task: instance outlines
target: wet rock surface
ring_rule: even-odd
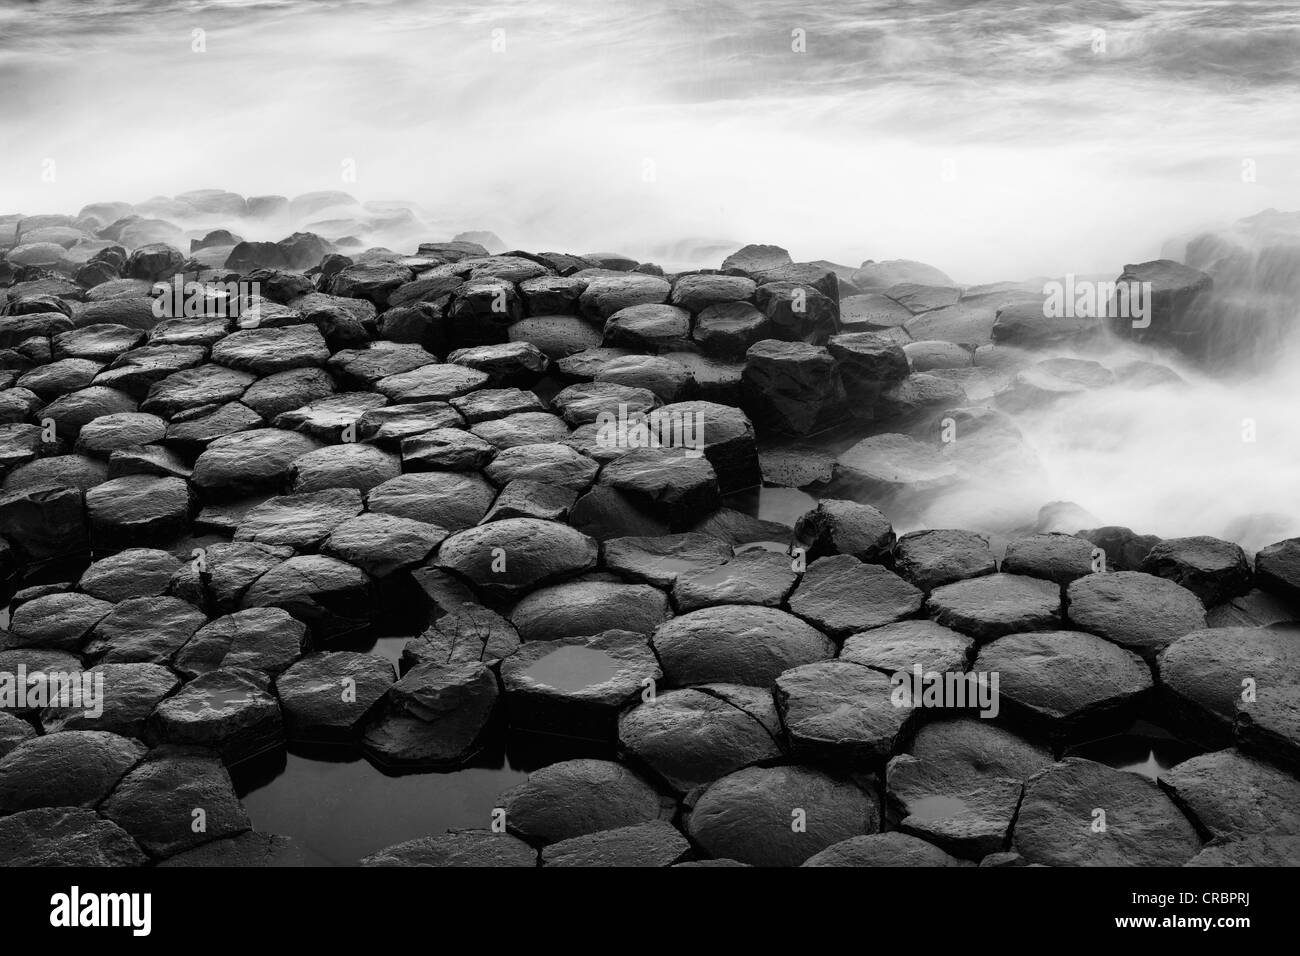
[[[22,244],[0,271],[0,563],[8,614],[0,634],[0,693],[19,668],[104,683],[103,713],[43,700],[0,706],[0,861],[23,864],[288,866],[315,859],[311,838],[258,819],[285,780],[351,764],[387,786],[428,785],[434,800],[482,774],[531,774],[498,798],[507,831],[398,832],[339,861],[372,865],[988,865],[1138,863],[1270,865],[1296,861],[1295,782],[1300,771],[1299,551],[1292,537],[1247,553],[1229,538],[1144,536],[1059,502],[1020,522],[994,513],[979,528],[942,527],[992,487],[1036,479],[1033,433],[1016,414],[1134,388],[1175,390],[1183,377],[1160,364],[1093,362],[1094,320],[1044,321],[1037,291],[1015,283],[968,290],[921,262],[796,263],[779,247],[747,245],[715,270],[675,274],[620,254],[514,253],[487,232],[422,244],[413,256],[343,240],[383,217],[412,226],[412,210],[325,193],[289,200],[206,191],[134,207],[109,203],[92,217],[0,221]],[[1159,339],[1188,352],[1205,345],[1194,308],[1202,275],[1157,261],[1128,268],[1155,281]],[[965,681],[999,675],[998,716],[930,712],[923,698],[896,707],[896,678],[917,670]],[[257,281],[245,314],[155,315],[151,281]],[[1082,759],[1129,737],[1132,717],[1160,722],[1186,759],[1134,774]],[[299,212],[313,217],[280,242],[242,241]],[[347,795],[320,781],[294,819]],[[209,216],[192,235],[167,221],[182,209]]]

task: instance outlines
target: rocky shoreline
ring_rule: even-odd
[[[942,528],[899,532],[930,504],[993,483],[1039,480],[1042,470],[1016,424],[1018,412],[1105,388],[1178,389],[1181,376],[1157,359],[1109,359],[1119,338],[1200,360],[1220,345],[1239,291],[1264,283],[1261,315],[1292,293],[1276,247],[1202,236],[1174,259],[1126,266],[1115,282],[1150,283],[1148,324],[1045,312],[1042,282],[960,287],[936,268],[915,262],[797,263],[776,246],[744,246],[712,269],[677,274],[618,255],[509,251],[487,235],[369,250],[343,231],[411,226],[391,209],[363,221],[351,196],[242,197],[212,189],[136,207],[104,202],[73,216],[0,216],[0,565],[10,612],[0,635],[0,863],[8,865],[304,865],[294,838],[255,831],[227,769],[285,746],[354,747],[387,773],[443,773],[466,764],[492,737],[543,734],[597,742],[617,758],[555,760],[505,792],[480,827],[374,848],[361,865],[1297,865],[1300,854],[1300,537],[1248,551],[1206,535],[1164,539],[1094,522],[1066,502],[1028,501],[1036,522],[994,533]],[[1195,755],[1146,775],[1082,756],[1088,744],[1128,733],[1137,721],[1171,734]],[[318,227],[272,243],[240,239],[248,223],[287,216]],[[406,641],[397,660],[349,648],[397,621]],[[52,698],[82,674],[99,682],[99,713]],[[1244,356],[1266,351],[1278,327],[1262,318],[1236,346]],[[788,520],[761,507],[773,489],[800,505]],[[207,217],[190,235],[164,216]],[[1242,228],[1276,228],[1278,213]]]

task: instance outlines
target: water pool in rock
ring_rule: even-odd
[[[1118,769],[1137,773],[1154,781],[1175,765],[1204,751],[1174,736],[1159,726],[1143,721],[1138,721],[1124,732],[1077,745],[1067,750],[1066,755],[1087,758]]]

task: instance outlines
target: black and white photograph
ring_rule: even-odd
[[[1112,939],[1167,928],[1233,941],[1268,923],[1252,880],[1300,863],[1300,4],[1281,0],[0,0],[0,881],[41,891],[24,923],[146,937],[187,916],[161,895],[237,867],[250,899],[288,891],[321,900],[384,885],[403,910],[482,868],[860,868],[860,885],[1002,905],[1009,893],[1069,895],[1064,935],[1085,918]],[[500,894],[579,893],[557,875],[533,874]],[[690,885],[690,874],[640,874],[650,899]],[[783,874],[768,898],[806,886],[829,903],[814,874]],[[742,873],[701,885],[741,907]],[[267,867],[318,871],[270,880]]]

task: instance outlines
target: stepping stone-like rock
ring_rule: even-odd
[[[986,536],[974,532],[955,530],[927,530],[908,533],[899,538],[894,550],[894,569],[899,575],[927,593],[945,585],[969,578],[979,577],[996,573],[997,564]]]
[[[500,488],[513,481],[523,479],[548,483],[581,492],[589,488],[599,469],[599,464],[566,444],[555,442],[547,442],[502,449],[484,469],[484,475]]]
[[[619,746],[651,769],[679,793],[689,792],[746,766],[778,759],[783,753],[772,732],[780,722],[770,694],[765,690],[737,685],[704,685],[694,688],[667,691],[624,711],[618,722]]]
[[[506,828],[532,843],[546,845],[588,834],[667,819],[671,816],[672,806],[648,783],[621,764],[597,759],[579,759],[559,762],[530,773],[528,780],[504,792],[498,804],[506,810]]]
[[[118,389],[138,399],[147,399],[155,386],[179,372],[189,369],[197,369],[207,358],[207,344],[226,335],[225,319],[216,320],[210,335],[197,334],[198,342],[189,345],[179,341],[170,343],[165,333],[168,322],[159,323],[150,344],[133,349],[114,358],[96,378],[95,384]],[[191,376],[179,377],[158,393],[159,403],[173,403],[173,409],[164,408],[157,414],[169,414],[174,410],[237,399],[252,377],[215,365],[205,365],[203,371]],[[205,387],[211,389],[211,401],[193,401],[203,398]],[[194,335],[192,323],[186,330]],[[229,392],[235,393],[230,397],[220,397]]]
[[[841,660],[891,674],[901,672],[911,675],[919,665],[923,673],[961,672],[967,670],[975,642],[969,637],[928,620],[908,620],[875,628],[852,635],[845,640],[839,654]]]
[[[343,651],[314,653],[300,659],[276,679],[275,688],[283,712],[286,734],[291,741],[333,740],[345,741],[355,738],[371,709],[387,692],[396,679],[393,665],[385,659],[370,654]]]
[[[1022,738],[994,721],[974,716],[960,716],[928,722],[917,731],[910,748],[911,754],[919,760],[941,768],[951,777],[965,777],[980,780],[999,778],[1011,778],[1022,782],[1053,764],[1052,752],[1044,745]]]
[[[901,434],[880,434],[864,439],[840,454],[836,460],[837,472],[850,482],[872,492],[892,493],[906,490],[913,493],[934,491],[949,486],[957,480],[956,466],[933,447]]]
[[[353,488],[328,488],[324,490],[270,498],[248,511],[238,525],[235,536],[236,540],[307,550],[318,547],[339,524],[362,513],[363,506],[360,492]]]
[[[1156,785],[1140,775],[1114,769],[1082,758],[1068,758],[1029,779],[1015,824],[1012,848],[1030,862],[1053,866],[1180,866],[1199,852],[1201,844],[1191,823]]]
[[[388,403],[384,396],[368,392],[347,392],[337,394],[280,414],[272,421],[275,428],[297,432],[322,442],[337,443],[363,437],[360,433],[360,423],[365,415],[381,409]]]
[[[931,843],[905,833],[891,832],[852,837],[830,846],[806,860],[802,865],[806,867],[937,867],[970,866],[969,862],[950,855]]]
[[[1300,837],[1279,837],[1271,834],[1264,836],[1255,836],[1224,844],[1207,846],[1199,853],[1184,865],[1191,867],[1293,867],[1300,864]]]
[[[157,445],[144,445],[112,452],[109,461],[109,478],[116,478],[137,475],[188,480],[192,477],[193,469],[188,466],[182,457],[170,449]]]
[[[1300,781],[1288,773],[1232,749],[1191,757],[1161,775],[1160,783],[1217,843],[1228,843],[1255,836],[1300,837]]]
[[[761,550],[742,552],[715,567],[682,571],[677,574],[672,593],[677,610],[683,613],[710,606],[752,604],[779,608],[793,589],[799,577],[788,556]]]
[[[527,386],[535,383],[548,368],[550,361],[542,350],[528,342],[516,341],[455,350],[448,355],[448,362],[479,370],[489,375],[488,385],[494,389],[510,386]]]
[[[743,276],[700,273],[683,275],[674,282],[670,300],[673,304],[691,312],[698,312],[711,305],[728,302],[751,301],[757,289],[756,283],[751,279]]]
[[[0,494],[0,523],[5,529],[5,537],[32,560],[40,560],[86,551],[88,546],[83,497],[83,493],[76,489],[43,487],[9,494]]]
[[[455,364],[430,364],[411,371],[387,377],[378,381],[374,386],[377,391],[395,403],[445,401],[485,386],[490,382],[490,376],[485,372]]]
[[[605,323],[603,341],[610,346],[623,347],[644,352],[670,351],[682,347],[691,338],[691,317],[689,312],[675,305],[659,304],[642,304],[623,309],[610,316]]]
[[[813,559],[829,555],[840,554],[850,555],[862,562],[883,562],[890,555],[895,539],[891,522],[880,512],[871,506],[851,501],[832,499],[821,499],[816,508],[800,517],[795,529],[800,538],[808,543],[808,556]]]
[[[525,518],[495,521],[459,532],[446,539],[438,549],[437,564],[467,579],[483,594],[502,599],[517,598],[543,584],[579,574],[595,566],[599,546],[594,540],[564,524]]]
[[[790,610],[833,637],[843,638],[855,632],[885,625],[913,616],[921,608],[924,598],[922,592],[888,570],[876,564],[866,564],[847,553],[818,559],[808,566],[799,585],[789,599]]]
[[[757,244],[748,244],[726,257],[721,264],[722,271],[728,273],[756,273],[791,264],[792,260],[789,253],[784,249],[775,245]]]
[[[203,613],[187,602],[174,597],[159,596],[127,599],[121,602],[95,626],[93,634],[84,649],[86,655],[101,664],[134,663],[167,664],[175,652],[185,645],[207,620]]]
[[[485,830],[459,830],[436,836],[419,838],[382,849],[362,859],[359,865],[366,867],[535,867],[539,864],[537,851],[523,841],[507,833],[496,833]]]
[[[762,476],[756,449],[754,426],[740,409],[707,401],[686,401],[668,404],[650,413],[646,421],[651,432],[673,447],[688,447],[697,452],[701,451],[713,468],[722,494],[730,494],[756,486],[761,482]]]
[[[358,443],[345,443],[315,450],[295,459],[289,468],[290,489],[297,494],[323,491],[327,489],[354,489],[363,493],[380,484],[401,474],[402,463],[398,456],[381,450],[373,445]]]
[[[749,302],[731,302],[711,305],[703,309],[698,315],[691,337],[700,347],[710,354],[727,359],[741,359],[752,345],[768,338],[773,330],[768,316]]]
[[[575,837],[554,843],[542,851],[542,865],[550,867],[667,867],[684,858],[690,852],[690,844],[678,830],[665,821],[655,821],[632,826],[610,829]]]
[[[67,332],[55,334],[52,338],[53,355],[57,359],[72,357],[107,362],[143,343],[145,336],[143,332],[120,325],[98,324],[83,327]]]
[[[1208,627],[1245,627],[1268,626],[1278,624],[1300,624],[1300,604],[1259,589],[1253,589],[1244,595],[1232,599],[1209,610],[1207,614]]]
[[[363,348],[348,349],[337,352],[329,359],[328,366],[347,387],[361,389],[368,388],[381,379],[414,370],[427,365],[437,363],[438,358],[417,344],[400,343],[378,340]]]
[[[325,555],[308,554],[291,557],[267,571],[247,588],[240,603],[242,609],[261,607],[280,607],[307,626],[314,641],[326,641],[360,629],[368,623],[372,612],[370,604],[370,581],[363,571],[352,565]]]
[[[840,301],[841,324],[847,334],[869,333],[903,326],[912,316],[911,312],[894,300],[880,293],[866,293],[844,297]]]
[[[555,640],[571,637],[591,636],[611,630],[625,630],[648,635],[671,616],[668,599],[662,591],[649,585],[616,583],[596,580],[579,580],[544,587],[531,593],[518,602],[510,613],[510,619],[524,641]]]
[[[365,728],[362,744],[367,753],[383,764],[391,766],[428,766],[460,763],[473,754],[492,715],[499,693],[497,679],[490,668],[478,661],[446,664],[427,663],[415,666],[389,688],[378,706],[378,713]]]
[[[796,752],[808,755],[867,761],[879,760],[894,752],[913,715],[913,707],[895,705],[892,679],[881,672],[840,660],[828,660],[803,665],[784,672],[776,679],[774,692],[784,727]]]
[[[1194,593],[1169,580],[1139,571],[1088,575],[1070,584],[1067,593],[1068,616],[1071,622],[1080,628],[1103,637],[1150,659],[1178,638],[1206,626],[1204,605]]]
[[[1012,412],[1041,409],[1060,399],[1081,396],[1114,383],[1114,374],[1108,369],[1094,361],[1069,358],[1052,358],[1038,362],[1016,374],[1011,387],[998,396],[999,407]]]
[[[59,435],[73,435],[94,419],[111,414],[153,410],[142,407],[138,409],[136,401],[123,391],[98,385],[93,385],[54,399],[41,411],[41,418],[53,421]]]
[[[502,449],[531,444],[558,442],[569,437],[569,428],[559,416],[541,412],[525,412],[475,424],[468,429],[475,435]]]
[[[435,525],[383,513],[363,513],[335,525],[321,548],[322,552],[357,566],[375,578],[384,578],[401,569],[422,563],[447,536],[448,531]]]
[[[671,588],[681,574],[690,572],[701,573],[715,569],[731,558],[733,549],[730,545],[712,536],[696,532],[645,537],[622,537],[605,540],[601,546],[601,560],[604,567],[632,580],[646,583],[662,588]]]
[[[484,388],[450,399],[450,403],[464,418],[471,425],[516,414],[545,412],[547,408],[534,392],[514,388]]]
[[[260,379],[251,385],[241,397],[241,403],[269,422],[279,415],[326,398],[336,391],[334,381],[325,370],[317,367],[303,367],[275,373]]]
[[[998,699],[1005,704],[1008,717],[1056,738],[1086,739],[1120,731],[1133,721],[1153,686],[1149,666],[1136,654],[1092,634],[1070,631],[1043,631],[1002,636],[981,648],[973,668],[976,672],[999,675]]]
[[[1005,848],[1023,790],[1023,782],[1020,778],[954,773],[945,765],[909,755],[899,755],[890,761],[887,770],[887,795],[891,810],[898,816],[901,831],[927,840],[959,856],[978,859]]]
[[[474,604],[462,604],[441,617],[418,637],[407,642],[403,648],[401,665],[404,670],[422,663],[450,663],[479,662],[494,665],[517,652],[520,646],[519,636],[513,625],[494,611]]]
[[[215,364],[207,364],[189,368],[184,368],[159,380],[151,386],[139,410],[167,418],[187,409],[238,401],[246,390],[257,378],[253,374]],[[113,409],[113,411],[136,411],[132,409]]]
[[[1265,703],[1264,712],[1274,689],[1285,697],[1294,694],[1300,681],[1294,676],[1300,673],[1300,642],[1294,629],[1225,627],[1194,631],[1170,643],[1157,658],[1160,703],[1182,736],[1208,747],[1223,747],[1231,744],[1233,723]],[[1248,704],[1244,698],[1254,695],[1255,701]]]
[[[236,610],[247,588],[264,573],[277,566],[293,553],[288,549],[246,542],[218,542],[204,548],[201,554],[202,561],[195,560],[186,565],[173,580],[173,590],[179,596],[185,596],[197,603],[209,603],[223,613]]]
[[[755,606],[721,606],[694,611],[677,617],[660,627],[654,634],[653,644],[663,666],[665,677],[670,684],[680,686],[715,683],[730,683],[767,687],[783,672],[797,666],[831,658],[836,648],[825,634],[796,617],[778,609]]]
[[[572,638],[556,641],[530,641],[501,664],[501,677],[506,693],[507,710],[512,727],[596,739],[614,739],[619,711],[642,696],[662,676],[658,662],[644,635],[623,631],[611,631],[589,638]]]
[[[529,342],[545,353],[552,362],[557,362],[569,356],[600,346],[602,336],[600,328],[590,322],[570,315],[560,314],[536,314],[509,325],[507,333],[510,340]]]
[[[252,493],[264,489],[278,489],[286,479],[293,461],[322,446],[312,437],[277,428],[267,428],[238,433],[214,440],[196,460],[192,478],[194,485],[206,493],[233,496]]]
[[[108,478],[108,469],[102,461],[80,455],[58,455],[37,459],[17,467],[6,476],[1,487],[6,494],[52,487],[70,487],[85,491],[105,482]]]
[[[572,507],[569,520],[572,525],[592,537],[601,540],[629,536],[666,536],[670,529],[666,521],[639,508],[628,495],[608,485],[597,485],[577,500]]]
[[[833,778],[819,771],[797,766],[765,768],[749,767],[717,780],[698,798],[685,822],[691,839],[713,857],[730,859],[758,866],[797,866],[828,847],[853,837],[873,833],[879,829],[878,795],[853,783]],[[803,828],[791,825],[802,818]]]
[[[599,422],[603,423],[602,416],[613,422],[624,420],[632,421],[636,415],[645,415],[661,403],[659,399],[650,389],[609,382],[592,381],[568,386],[552,398],[552,405],[572,427]]]
[[[569,276],[543,275],[528,279],[518,285],[530,316],[562,316],[576,312],[579,296],[586,287],[588,280]]]
[[[285,670],[302,655],[306,639],[306,627],[280,608],[254,608],[222,616],[201,627],[176,655],[171,665],[188,680],[224,668],[239,668],[257,671],[273,676]]]
[[[692,374],[688,368],[675,360],[660,356],[630,355],[611,360],[603,365],[594,377],[594,383],[612,383],[648,390],[662,402],[675,402],[693,398],[698,390]]]
[[[134,867],[146,865],[148,858],[128,833],[114,823],[101,817],[92,810],[67,807],[48,807],[25,811],[0,819],[0,867]]]
[[[221,365],[262,376],[297,368],[323,365],[329,357],[329,350],[322,335],[314,326],[305,324],[276,328],[246,329],[234,332],[212,346],[212,361]]]
[[[671,289],[670,283],[656,276],[633,273],[625,273],[620,275],[604,275],[593,278],[580,295],[579,302],[580,314],[592,320],[606,320],[623,309],[642,304],[658,304],[667,302]]]
[[[961,296],[960,289],[948,286],[937,286],[915,282],[901,282],[886,289],[884,293],[915,314],[954,305]]]
[[[188,683],[179,693],[159,703],[149,722],[151,732],[164,743],[205,747],[217,752],[227,764],[232,764],[278,745],[284,739],[282,718],[278,701],[269,691],[269,676],[240,668],[224,668],[205,673]]]
[[[834,458],[811,446],[795,445],[787,447],[765,449],[759,453],[762,481],[768,485],[789,488],[805,488],[824,485],[830,482],[833,475]]]
[[[1061,624],[1061,598],[1059,586],[1052,582],[1020,575],[999,573],[960,581],[934,589],[926,601],[926,612],[934,620],[943,625],[985,641],[1007,634],[1040,630],[1055,630]]]
[[[478,523],[488,511],[496,494],[493,486],[475,473],[428,472],[399,475],[370,490],[366,502],[368,511],[394,515],[439,526],[451,532],[461,531]]]
[[[631,451],[605,466],[599,477],[600,483],[616,489],[629,497],[633,504],[661,518],[673,528],[692,522],[699,514],[711,512],[718,504],[718,484],[716,474],[707,459],[686,449],[666,448],[639,448]]]
[[[569,488],[527,479],[517,479],[506,485],[498,495],[487,515],[482,519],[483,523],[516,518],[529,518],[548,521],[566,521],[579,493]]]
[[[103,367],[101,363],[87,359],[73,358],[64,358],[35,368],[21,375],[17,382],[18,386],[30,390],[48,401],[60,395],[90,386],[97,375]]]
[[[95,807],[110,793],[124,775],[145,756],[146,748],[140,742],[102,731],[79,730],[56,733],[34,737],[16,747],[0,760],[0,815],[46,807]]]
[[[1214,607],[1251,590],[1251,567],[1243,550],[1234,543],[1207,536],[1198,537],[1166,539],[1153,546],[1140,567],[1140,571],[1174,581],[1200,598],[1206,607]]]
[[[1293,601],[1300,602],[1300,538],[1292,538],[1266,546],[1257,553],[1255,563],[1256,582],[1261,589]]]
[[[1084,538],[1066,534],[1053,533],[1033,535],[1013,540],[1009,543],[1001,566],[1004,573],[1043,578],[1064,586],[1074,580],[1102,568],[1094,566],[1093,554],[1095,546]]]
[[[204,408],[187,410],[176,415],[168,427],[164,440],[172,450],[189,454],[197,454],[213,441],[224,436],[261,427],[265,424],[261,416],[242,403],[228,403],[214,409]]]
[[[426,402],[374,408],[365,412],[357,422],[357,438],[388,449],[398,448],[404,439],[431,430],[447,428],[457,428],[463,424],[463,418],[449,404],[438,402]]]
[[[102,686],[95,689],[95,706],[87,710],[84,700],[81,707],[49,707],[41,713],[41,724],[46,734],[72,730],[88,730],[105,731],[127,737],[143,737],[146,720],[159,702],[180,686],[180,682],[168,668],[155,664],[107,664],[85,672],[91,681],[98,683],[102,678]]]
[[[9,624],[10,638],[9,647],[31,647],[76,652],[83,641],[96,625],[114,610],[113,604],[88,595],[68,592],[44,595],[25,602],[13,611]]]
[[[802,435],[812,434],[842,420],[847,413],[845,392],[833,357],[825,347],[769,339],[753,344],[746,353],[746,364],[742,386],[746,412],[753,421],[781,432]]]
[[[236,835],[250,829],[249,820],[235,793],[230,777],[217,755],[204,749],[166,746],[151,751],[146,759],[125,777],[100,808],[102,814],[130,834],[145,851],[156,858],[167,857],[219,838]],[[202,811],[203,828],[195,827],[198,809]]]

